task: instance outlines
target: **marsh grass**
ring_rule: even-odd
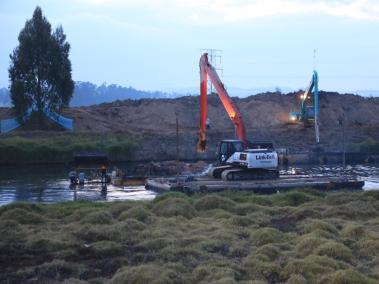
[[[33,281],[44,283],[247,283],[379,283],[379,231],[378,194],[362,192],[322,193],[315,191],[298,191],[266,196],[245,192],[225,192],[218,194],[197,194],[190,197],[181,193],[164,194],[152,201],[132,201],[108,203],[94,202],[68,202],[50,205],[23,203],[14,203],[0,208],[0,283],[28,283]]]
[[[372,138],[367,138],[367,139],[359,143],[352,144],[351,147],[350,145],[352,151],[357,151],[365,153],[378,153],[379,151],[379,141]]]
[[[150,215],[150,212],[143,207],[141,206],[135,206],[137,207],[133,207],[121,213],[118,219],[121,220],[123,220],[133,218],[139,221],[144,222],[145,222]]]
[[[51,133],[43,132],[33,132],[31,133],[20,133],[4,135],[0,140],[0,164],[14,164],[37,163],[66,163],[71,161],[74,152],[87,151],[102,151],[107,152],[112,160],[122,160],[131,156],[136,146],[130,139],[128,135],[115,133],[105,135],[100,133],[58,132]]]
[[[319,255],[325,255],[329,257],[347,262],[351,262],[353,257],[353,255],[350,249],[343,244],[333,241],[327,241],[319,246],[316,250],[315,252]]]
[[[251,243],[257,246],[260,246],[265,245],[269,243],[277,243],[285,241],[284,236],[285,235],[278,230],[274,228],[266,227],[268,228],[260,228],[253,231],[250,238]]]
[[[234,212],[234,211],[236,204],[235,202],[228,198],[213,194],[214,195],[208,195],[201,197],[197,200],[196,201],[194,205],[197,210],[202,211],[210,210],[215,209],[222,209],[229,212]]]
[[[161,217],[167,217],[182,216],[188,219],[195,217],[197,213],[195,208],[186,200],[181,198],[175,198],[170,198],[162,200],[156,203],[152,209],[152,212]]]
[[[366,284],[373,284],[376,282],[371,279],[370,279],[361,273],[353,269],[348,269],[346,270],[339,270],[332,274],[328,280],[332,283],[335,284],[353,284],[357,283]]]

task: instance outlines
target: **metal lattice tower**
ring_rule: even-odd
[[[220,77],[223,77],[223,69],[221,68],[222,50],[216,49],[202,49],[200,50],[201,54],[206,53],[208,53],[208,59],[210,64],[215,68],[218,73]],[[209,94],[213,93],[213,86],[209,79],[208,80],[208,92]]]

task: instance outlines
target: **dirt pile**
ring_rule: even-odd
[[[147,160],[175,159],[177,142],[180,150],[180,158],[189,159],[205,158],[213,159],[218,140],[234,137],[234,127],[226,113],[220,101],[216,95],[210,95],[208,99],[208,116],[211,122],[211,126],[207,133],[209,149],[204,155],[197,154],[195,150],[197,137],[199,117],[199,97],[190,96],[173,99],[150,99],[118,101],[87,107],[70,108],[64,111],[63,115],[74,118],[75,132],[122,132],[129,133],[132,140],[136,141],[139,146],[137,153],[139,160]],[[285,148],[292,152],[302,152],[307,151],[315,145],[314,129],[288,125],[288,112],[299,110],[299,97],[301,92],[286,94],[268,93],[242,98],[232,98],[239,108],[245,122],[249,140],[272,140],[278,148]],[[344,120],[346,136],[346,144],[357,143],[369,138],[379,140],[379,98],[367,98],[350,94],[341,94],[321,91],[319,97],[321,146],[328,151],[337,151],[342,149],[342,128],[340,121]],[[10,109],[0,109],[0,120],[12,115]],[[176,138],[176,118],[178,119],[179,133]]]
[[[134,130],[152,132],[157,131],[167,133],[173,133],[175,129],[176,114],[182,130],[190,129],[197,130],[199,118],[199,97],[183,97],[175,99],[152,99],[117,101],[113,103],[97,105],[89,107],[73,108],[64,113],[75,119],[76,129],[80,131],[127,131]],[[357,95],[320,92],[320,123],[324,128],[339,127],[339,121],[345,112],[346,127],[368,126],[379,126],[379,98],[365,98]],[[253,131],[262,128],[268,129],[282,126],[288,121],[288,113],[299,109],[299,93],[291,93],[286,95],[277,93],[267,93],[242,99],[232,98],[240,110],[248,129]],[[211,128],[220,132],[226,129],[234,129],[224,109],[216,95],[208,97],[208,116],[211,121]]]

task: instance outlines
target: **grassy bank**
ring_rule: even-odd
[[[29,133],[4,135],[0,136],[0,164],[46,163],[67,163],[71,161],[75,151],[103,151],[108,153],[111,159],[115,160],[120,159],[128,159],[132,154],[133,148],[136,146],[131,142],[126,134],[109,133],[105,134],[91,133],[46,132],[33,132]]]
[[[228,192],[211,195],[198,195],[190,197],[178,193],[162,195],[153,201],[104,203],[72,202],[50,205],[13,204],[0,208],[0,282],[15,283],[50,283],[64,281],[70,283],[185,283],[379,283],[379,192],[339,193],[328,193],[295,191],[271,196],[260,196],[245,192]]]
[[[359,143],[352,144],[350,148],[351,148],[352,151],[367,153],[379,153],[379,141],[371,138],[369,138]]]

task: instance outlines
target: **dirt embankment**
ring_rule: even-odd
[[[134,101],[129,100],[87,107],[73,108],[64,112],[75,119],[76,131],[143,131],[148,132],[171,133],[175,132],[175,119],[177,114],[181,131],[190,130],[197,130],[199,118],[199,97],[183,97],[176,99],[146,99]],[[339,127],[339,121],[345,112],[346,127],[379,126],[379,98],[365,98],[355,95],[320,92],[320,120],[323,130]],[[232,98],[240,110],[250,134],[252,135],[263,128],[268,131],[282,127],[288,120],[288,112],[299,110],[299,93],[293,93],[286,95],[275,93],[269,93],[249,97],[244,99]],[[211,121],[212,130],[219,131],[232,130],[233,126],[228,117],[217,96],[213,95],[208,97],[208,116]]]
[[[155,159],[155,160],[176,158],[177,140],[179,145],[179,157],[183,159],[213,158],[217,142],[222,139],[234,137],[234,128],[216,94],[208,97],[208,116],[211,122],[211,128],[207,131],[208,141],[208,151],[204,154],[198,155],[195,150],[199,118],[199,97],[183,97],[175,99],[151,99],[118,101],[94,106],[73,108],[64,111],[64,115],[74,118],[76,132],[123,132],[130,133],[130,138],[138,143],[138,148],[135,154],[136,159],[143,160]],[[299,93],[284,94],[274,93],[266,93],[242,99],[233,98],[241,112],[247,128],[248,137],[251,141],[258,140],[272,140],[278,148],[286,148],[292,152],[301,152],[306,151],[315,146],[314,129],[288,125],[288,113],[299,109]],[[320,127],[321,145],[328,151],[339,151],[342,146],[342,127],[339,122],[344,119],[347,145],[371,138],[379,140],[379,98],[365,98],[357,95],[320,92]],[[9,109],[0,109],[0,119],[8,117],[12,114]],[[176,139],[176,117],[179,125],[179,137]]]

